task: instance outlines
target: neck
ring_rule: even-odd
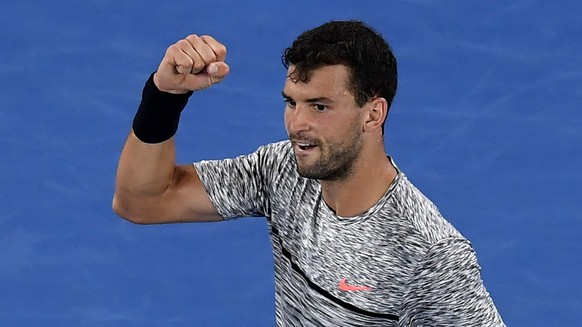
[[[338,181],[329,181],[321,180],[322,191],[323,197],[326,203],[338,216],[351,217],[362,214],[375,205],[386,192],[393,181],[397,174],[396,170],[391,163],[383,150],[373,156],[361,156],[359,160],[355,163],[353,172],[346,178]]]

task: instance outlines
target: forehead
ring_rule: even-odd
[[[330,98],[345,97],[349,97],[354,98],[349,88],[349,74],[347,68],[342,65],[333,65],[323,66],[312,71],[308,82],[295,81],[288,77],[295,68],[293,65],[288,68],[287,76],[283,92],[287,95],[296,99],[307,98],[326,97]]]

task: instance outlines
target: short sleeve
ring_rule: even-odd
[[[210,198],[218,213],[226,219],[230,218],[250,216],[265,216],[267,208],[267,202],[265,194],[265,172],[270,169],[265,164],[263,158],[266,155],[265,148],[259,148],[256,152],[230,159],[201,161],[193,164],[198,174],[208,193]]]
[[[485,288],[481,279],[480,270],[474,250],[467,240],[460,238],[449,238],[443,240],[431,247],[420,264],[416,268],[409,283],[404,300],[400,322],[400,326],[505,326],[489,294]]]

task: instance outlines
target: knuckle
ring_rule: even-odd
[[[203,41],[208,42],[217,42],[212,36],[208,35],[204,34],[206,35],[201,35],[200,37]]]
[[[185,39],[194,40],[192,39],[197,39],[200,37],[196,34],[192,34],[188,35]]]
[[[190,47],[190,42],[187,41],[189,40],[183,39],[181,40],[179,40],[176,44],[177,47],[181,48]]]
[[[196,70],[202,70],[206,65],[202,60],[197,61],[199,60],[193,62],[192,67]]]
[[[186,70],[190,70],[192,65],[191,61],[187,60],[176,60],[174,63],[175,66],[178,67],[179,71]]]
[[[167,50],[165,56],[168,59],[175,58],[179,57],[180,50],[178,46],[176,45],[171,45]]]
[[[207,63],[211,63],[217,61],[217,57],[214,53],[210,53],[204,58]]]
[[[169,54],[172,53],[176,53],[174,52],[179,51],[180,46],[179,43],[175,43],[168,47],[167,51],[165,51]]]
[[[209,35],[202,35],[200,38],[208,44],[216,54],[219,57],[223,57],[226,55],[227,51],[226,47],[221,43],[216,40],[216,39]]]
[[[217,47],[218,48],[214,51],[216,51],[217,55],[222,56],[226,56],[227,52],[227,48],[223,45],[221,43],[221,45]]]

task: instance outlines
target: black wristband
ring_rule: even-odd
[[[137,138],[146,143],[160,143],[169,139],[174,136],[177,131],[181,113],[185,107],[189,98],[193,92],[189,92],[185,94],[173,94],[161,91],[158,89],[153,80],[154,73],[152,73],[145,84],[142,94],[142,99],[133,121],[133,131]]]

